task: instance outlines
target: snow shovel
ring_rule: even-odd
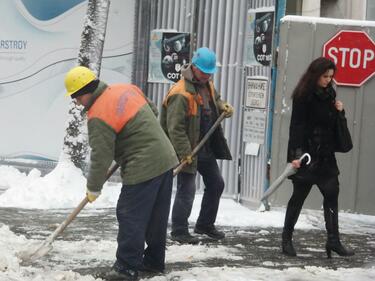
[[[89,202],[86,196],[73,211],[57,228],[41,245],[33,247],[27,250],[21,252],[16,255],[21,259],[23,263],[29,263],[45,255],[53,248],[52,244],[56,237],[62,233],[65,229],[75,218],[78,214],[85,206]],[[116,164],[111,167],[107,173],[106,180],[108,180],[117,169],[120,165]]]
[[[277,190],[285,179],[290,176],[296,173],[298,169],[294,168],[291,163],[287,163],[285,170],[282,173],[272,184],[263,195],[261,199],[261,201],[265,210],[268,211],[270,210],[270,206],[268,202],[268,198]],[[308,165],[311,161],[311,157],[308,153],[304,153],[299,159],[301,162],[306,156],[308,160],[307,159],[306,165]]]
[[[23,263],[29,263],[45,255],[53,248],[52,244],[56,237],[62,233],[69,224],[70,224],[89,201],[86,196],[73,211],[41,245],[21,252],[16,255],[21,259]],[[225,116],[225,113],[222,113],[210,129],[202,139],[198,145],[192,150],[191,156],[194,156],[200,149],[212,134],[218,126]],[[187,163],[186,159],[176,167],[173,172],[173,176],[177,175]],[[108,180],[117,169],[120,165],[116,164],[107,172],[106,180]]]
[[[224,118],[225,118],[225,112],[223,112],[215,122],[209,130],[201,140],[198,144],[192,151],[190,156],[192,157],[196,155],[216,129]],[[173,176],[176,176],[184,167],[187,163],[187,162],[188,161],[184,160],[175,168],[173,172]]]

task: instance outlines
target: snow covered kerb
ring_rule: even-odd
[[[293,22],[301,22],[315,24],[319,23],[320,24],[340,25],[347,26],[369,27],[375,27],[375,21],[365,21],[359,20],[343,19],[331,18],[315,17],[297,16],[293,16],[289,15],[284,17],[280,20],[282,22],[280,23]]]

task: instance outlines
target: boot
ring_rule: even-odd
[[[352,256],[355,254],[354,251],[347,249],[342,245],[338,236],[330,234],[328,237],[326,245],[326,248],[327,258],[331,259],[331,251],[333,251],[337,253],[338,255],[343,256]]]
[[[292,232],[287,232],[283,231],[282,236],[282,253],[288,256],[296,256],[296,252],[293,245],[292,238]]]
[[[302,205],[295,206],[288,203],[288,204],[285,217],[284,226],[282,234],[282,253],[288,256],[296,256],[296,251],[293,245],[292,238],[294,227],[298,219],[302,206]]]
[[[210,226],[202,226],[196,225],[194,229],[194,232],[197,234],[204,234],[215,240],[220,240],[225,238],[225,233],[216,229],[216,228],[214,225]]]
[[[193,236],[188,232],[178,233],[173,233],[172,231],[171,236],[171,238],[172,240],[180,243],[181,244],[190,244],[194,245],[199,243],[200,240],[197,237]]]
[[[331,258],[332,257],[331,252],[333,251],[337,253],[338,255],[343,256],[352,256],[354,255],[354,251],[345,248],[341,243],[339,238],[338,223],[338,212],[337,208],[325,208],[324,210],[325,222],[326,220],[327,237],[326,248],[327,258]]]
[[[129,281],[136,281],[138,278],[138,272],[139,271],[128,268],[126,268],[117,261],[116,261],[110,270],[101,274],[96,275],[95,278],[100,278],[106,280]]]

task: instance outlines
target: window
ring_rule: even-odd
[[[375,0],[367,0],[366,7],[366,20],[375,20]]]
[[[302,13],[302,0],[290,0],[286,1],[286,15],[301,15]]]

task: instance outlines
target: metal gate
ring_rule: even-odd
[[[275,125],[273,129],[272,158],[272,170],[271,177],[275,178],[285,169],[288,134],[292,105],[291,94],[300,77],[312,60],[323,55],[323,45],[339,32],[343,30],[358,31],[364,31],[373,41],[375,37],[375,23],[371,21],[363,21],[336,19],[291,16],[283,17],[280,29],[280,48],[278,62],[279,67],[278,72],[276,97],[275,102]],[[375,136],[375,121],[373,106],[375,102],[374,90],[375,86],[375,80],[373,76],[360,87],[337,86],[337,96],[344,104],[348,126],[353,138],[353,149],[347,153],[336,153],[340,174],[339,178],[340,186],[339,209],[374,215],[375,211],[372,192],[374,184],[373,160],[375,156],[374,144]],[[290,197],[292,186],[290,181],[285,181],[279,191],[275,193],[272,200],[275,205],[285,205]],[[322,198],[318,189],[314,188],[305,202],[304,206],[317,209],[321,208]]]
[[[233,156],[233,161],[218,161],[226,184],[224,194],[235,198],[239,195],[244,202],[257,200],[263,191],[266,177],[266,163],[267,159],[266,148],[262,147],[259,157],[243,156],[243,144],[241,139],[242,131],[242,108],[245,77],[249,75],[260,75],[267,76],[271,80],[269,67],[259,67],[245,68],[244,63],[244,53],[247,10],[251,8],[274,6],[275,0],[252,1],[248,0],[164,0],[152,1],[148,6],[145,0],[139,2],[138,13],[140,18],[146,16],[143,21],[149,22],[149,30],[160,29],[173,29],[180,32],[189,32],[192,36],[192,44],[197,48],[203,46],[213,49],[217,53],[218,71],[214,76],[214,84],[223,99],[234,105],[235,113],[232,118],[224,120],[223,124],[225,136]],[[171,85],[159,83],[145,83],[145,79],[138,75],[133,80],[144,89],[147,94],[160,108],[163,100]],[[148,54],[144,50],[146,45],[142,45],[145,37],[148,45],[147,39],[149,35],[140,29],[134,40],[138,41],[138,49],[135,53],[135,57]],[[239,176],[240,168],[240,158],[243,164],[241,180]],[[199,187],[203,185],[200,180]]]

